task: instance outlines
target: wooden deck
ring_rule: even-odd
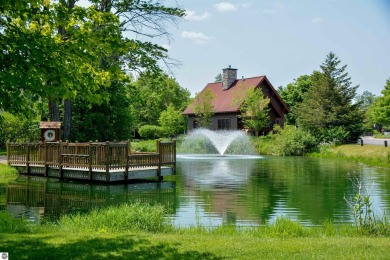
[[[126,181],[135,179],[156,178],[162,180],[164,176],[174,175],[176,170],[176,142],[156,142],[157,148],[157,153],[147,153],[131,152],[130,146],[130,142],[103,142],[75,143],[63,142],[18,143],[7,143],[7,160],[8,164],[16,168],[20,173],[30,175],[39,175],[49,177],[109,182]]]

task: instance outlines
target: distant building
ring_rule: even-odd
[[[239,117],[240,113],[239,109],[242,104],[235,104],[233,96],[240,92],[244,93],[251,87],[262,91],[265,97],[270,98],[269,109],[270,122],[268,127],[262,130],[266,133],[270,131],[275,124],[277,124],[283,127],[285,114],[289,112],[288,108],[282,99],[269,81],[266,76],[262,76],[247,78],[237,79],[237,70],[230,67],[223,69],[223,77],[222,82],[208,83],[202,92],[208,89],[216,96],[212,103],[214,107],[215,113],[212,119],[210,129],[213,130],[227,129],[232,130],[242,130],[244,127],[241,118]],[[197,120],[194,111],[193,105],[195,101],[195,100],[187,107],[182,114],[188,116],[188,130],[190,131],[197,127]]]

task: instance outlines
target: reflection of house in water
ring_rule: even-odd
[[[207,202],[201,204],[206,206],[205,210],[212,214],[217,213],[222,219],[223,223],[228,224],[255,225],[260,224],[266,220],[265,218],[270,210],[269,193],[266,186],[263,192],[255,193],[251,193],[252,189],[256,189],[257,185],[252,185],[252,176],[258,160],[248,159],[232,159],[221,157],[220,159],[206,160],[187,160],[183,164],[180,160],[177,165],[178,171],[182,173],[185,179],[185,185],[190,186],[197,196],[203,197]]]
[[[176,201],[176,190],[174,182],[143,182],[128,184],[119,184],[113,185],[76,183],[72,182],[62,182],[56,179],[28,176],[20,176],[17,180],[8,184],[6,190],[6,210],[12,215],[18,217],[23,216],[27,217],[30,221],[38,221],[43,217],[47,220],[57,220],[61,215],[73,212],[85,212],[93,208],[141,201],[147,203],[164,205],[170,214],[175,213]]]

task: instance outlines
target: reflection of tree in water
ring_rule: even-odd
[[[42,216],[46,220],[57,220],[61,215],[76,212],[87,212],[93,208],[104,207],[111,205],[117,205],[123,203],[142,202],[150,204],[160,204],[164,205],[169,213],[174,214],[176,207],[176,197],[175,184],[172,182],[144,182],[129,184],[118,184],[114,185],[78,183],[72,182],[63,182],[42,177],[20,176],[17,180],[8,184],[6,190],[7,195],[6,208],[9,213],[17,217],[25,216],[29,218],[33,221],[38,221]]]
[[[224,223],[232,223],[238,221],[254,221],[258,223],[263,223],[270,220],[276,216],[282,215],[296,219],[305,223],[320,224],[327,219],[332,219],[338,222],[347,222],[352,220],[351,212],[344,199],[344,194],[354,194],[354,188],[350,180],[351,176],[362,179],[362,166],[355,163],[336,160],[299,157],[270,157],[257,160],[194,160],[179,164],[178,169],[183,175],[183,182],[196,194],[203,198],[202,208],[211,213],[218,213],[223,219]]]

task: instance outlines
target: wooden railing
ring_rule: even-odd
[[[128,171],[135,168],[139,168],[154,167],[158,168],[158,175],[160,176],[161,170],[161,166],[168,166],[176,169],[176,142],[163,142],[157,141],[157,153],[145,153],[131,152],[129,142],[105,142],[73,143],[61,142],[17,143],[7,143],[7,156],[8,164],[13,165],[27,165],[27,174],[29,174],[30,166],[40,166],[45,167],[45,176],[47,176],[47,171],[48,167],[58,167],[62,178],[62,169],[72,168],[79,169],[88,169],[90,179],[92,179],[92,171],[96,170],[105,171],[108,177],[109,172],[113,170],[120,170],[125,169],[126,178],[127,180]]]

